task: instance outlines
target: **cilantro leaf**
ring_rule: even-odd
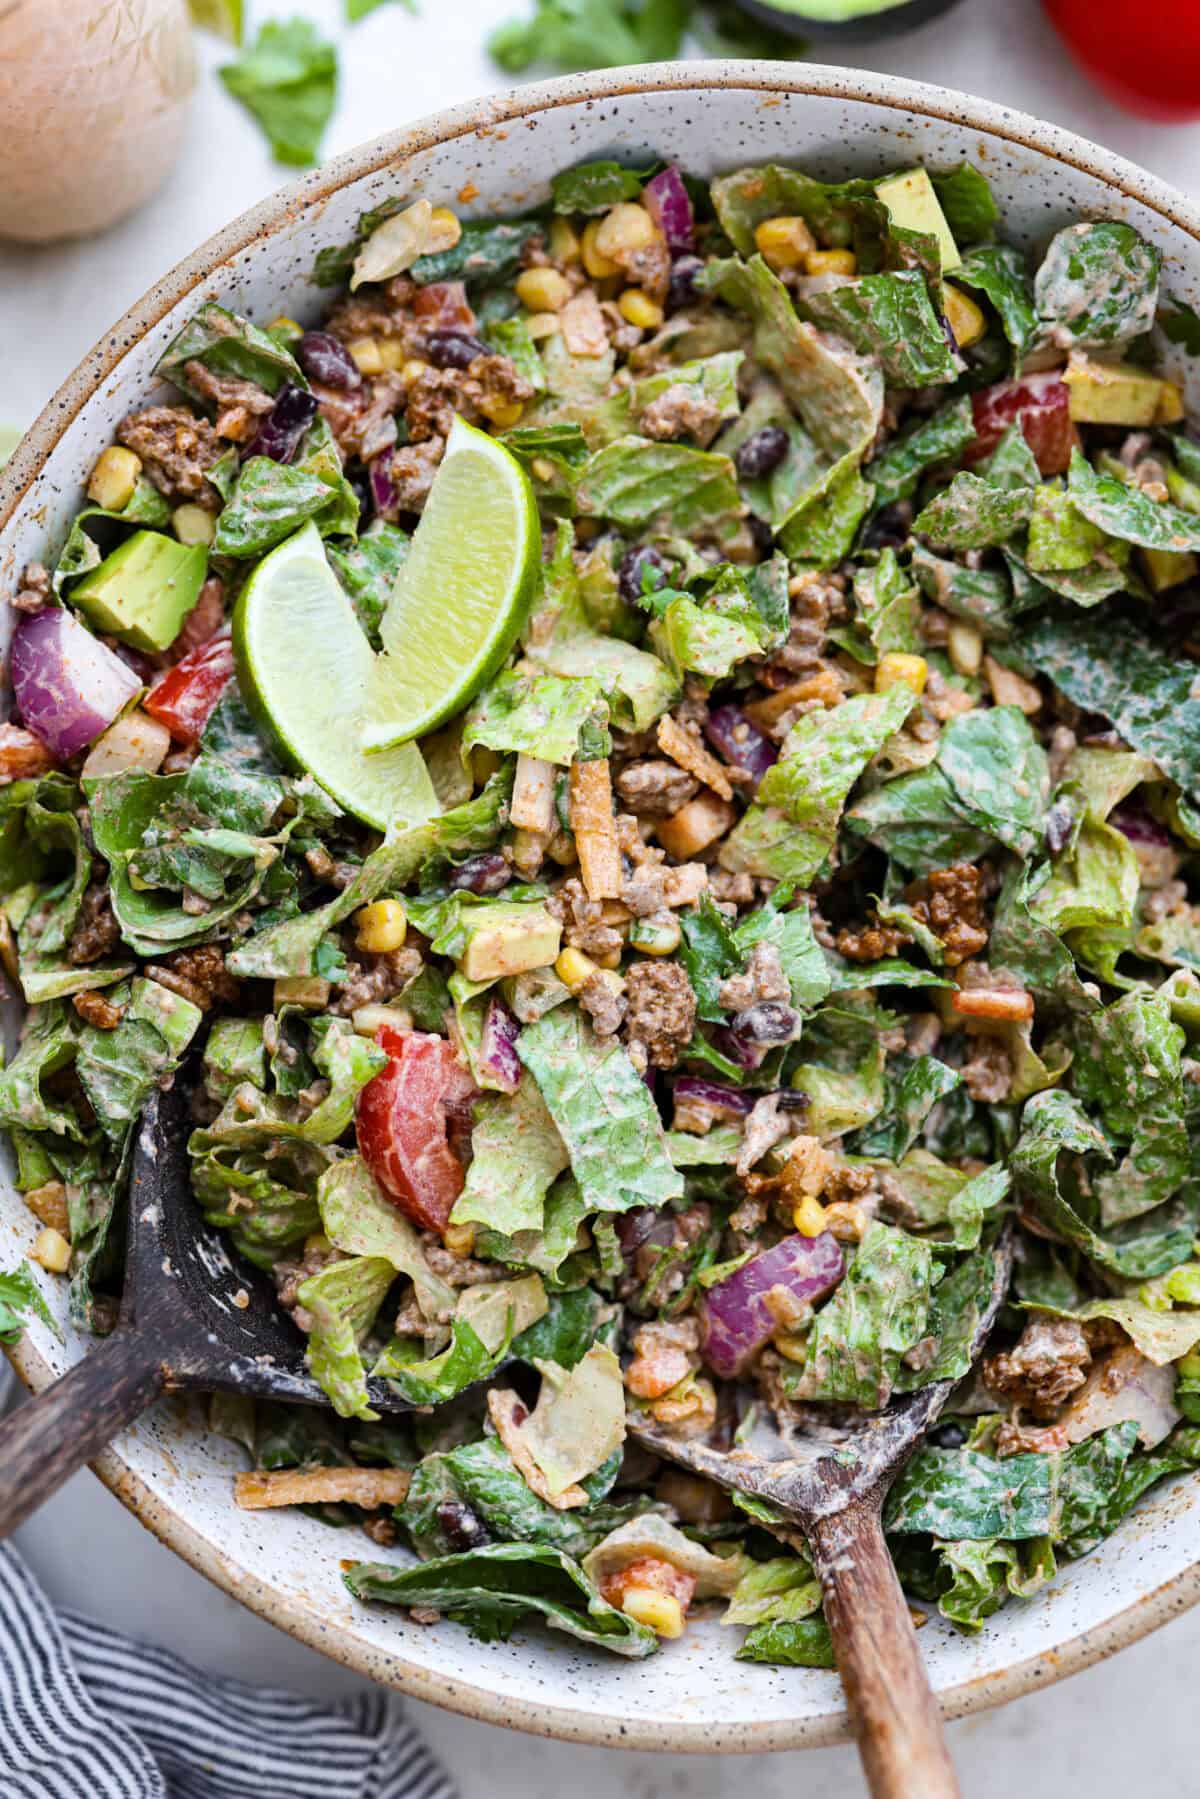
[[[275,160],[294,166],[308,166],[319,159],[321,139],[333,111],[338,79],[337,51],[322,39],[309,21],[297,16],[285,21],[268,20],[261,26],[255,44],[235,61],[220,67],[219,74],[229,92],[251,112],[268,138]]]

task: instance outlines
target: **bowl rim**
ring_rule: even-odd
[[[1079,135],[992,101],[911,79],[823,64],[717,59],[660,63],[567,76],[457,103],[341,153],[304,178],[280,188],[216,232],[136,300],[65,378],[0,472],[0,532],[4,529],[62,435],[137,340],[224,263],[355,180],[398,166],[415,154],[467,135],[582,102],[606,101],[643,93],[727,89],[828,98],[872,104],[979,130],[1099,179],[1119,194],[1152,210],[1200,244],[1200,207],[1161,179]],[[849,1739],[849,1719],[843,1708],[818,1717],[740,1723],[609,1719],[565,1705],[516,1699],[435,1671],[407,1658],[400,1637],[385,1670],[388,1683],[411,1696],[483,1722],[563,1741],[644,1751],[707,1753],[748,1753],[820,1746]],[[232,1597],[292,1636],[372,1681],[381,1679],[377,1650],[368,1650],[224,1555],[109,1447],[91,1465],[94,1473],[158,1540]],[[1200,1603],[1199,1559],[1110,1618],[1049,1650],[938,1691],[943,1715],[955,1718],[997,1706],[1087,1668]],[[36,1395],[56,1379],[52,1367],[25,1339],[6,1352],[24,1385]]]

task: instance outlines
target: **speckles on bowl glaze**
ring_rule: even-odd
[[[712,62],[570,78],[460,107],[336,159],[233,223],[165,278],[108,333],[49,404],[0,479],[0,582],[62,534],[81,498],[83,478],[119,416],[155,392],[154,367],[169,339],[205,294],[255,315],[316,319],[323,297],[306,279],[317,249],[351,238],[359,215],[391,195],[426,191],[444,201],[470,184],[472,214],[503,213],[542,198],[557,168],[615,149],[655,151],[709,173],[757,159],[797,160],[826,176],[875,171],[921,155],[945,164],[970,155],[985,163],[1008,221],[1031,246],[1080,213],[1125,216],[1172,258],[1172,291],[1200,306],[1200,216],[1188,201],[1113,156],[1008,110],[890,77],[798,64]],[[300,1514],[242,1514],[231,1503],[231,1475],[240,1464],[235,1446],[205,1433],[202,1408],[195,1403],[159,1406],[100,1460],[102,1477],[153,1533],[237,1598],[307,1643],[377,1680],[485,1720],[567,1739],[649,1749],[723,1751],[780,1749],[833,1740],[845,1731],[839,1684],[830,1673],[735,1664],[736,1636],[708,1617],[650,1661],[632,1666],[532,1633],[484,1646],[453,1626],[420,1627],[390,1609],[354,1605],[339,1577],[346,1542]],[[969,1639],[935,1619],[920,1634],[935,1686],[952,1716],[993,1704],[1097,1659],[1200,1598],[1194,1543],[1199,1484],[1194,1476],[1152,1496],[1131,1522],[1086,1560],[1064,1570],[1048,1596],[1005,1608]],[[68,1326],[62,1346],[38,1323],[15,1356],[29,1385],[43,1387],[86,1349]],[[0,1194],[0,1240],[23,1253],[37,1228],[8,1180]],[[65,1322],[64,1290],[56,1284],[53,1299]]]

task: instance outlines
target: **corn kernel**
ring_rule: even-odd
[[[797,216],[782,215],[760,222],[755,231],[755,246],[773,269],[797,268],[803,266],[806,257],[817,249],[816,240],[803,218]]]
[[[811,1195],[804,1195],[795,1206],[792,1213],[793,1228],[800,1234],[809,1238],[819,1236],[826,1230],[826,1212],[819,1200]]]
[[[499,430],[509,430],[517,425],[524,411],[524,403],[517,401],[506,402],[484,396],[479,402],[480,409]]]
[[[881,657],[875,671],[874,688],[877,693],[882,693],[897,685],[905,685],[918,695],[924,691],[928,672],[927,663],[923,657],[901,652],[890,652]]]
[[[601,253],[595,244],[601,221],[595,218],[585,226],[581,243],[581,252],[583,264],[587,274],[595,280],[620,273],[619,266]]]
[[[269,322],[267,329],[272,332],[278,330],[303,334],[303,327],[296,321],[288,315],[279,315]]]
[[[662,1639],[677,1640],[684,1633],[684,1615],[678,1599],[655,1589],[632,1587],[622,1595],[620,1606],[625,1615],[650,1628]]]
[[[962,621],[956,621],[950,625],[947,640],[947,649],[951,664],[957,673],[966,676],[977,675],[982,665],[983,649],[983,638],[978,629]]]
[[[808,1353],[806,1333],[781,1331],[776,1333],[772,1340],[773,1347],[784,1359],[801,1366],[807,1361]]]
[[[403,341],[393,338],[382,338],[377,341],[380,360],[384,370],[399,372],[404,368],[407,358]]]
[[[71,1258],[71,1247],[66,1237],[56,1229],[46,1227],[38,1235],[30,1252],[31,1257],[49,1273],[62,1274],[67,1273]]]
[[[1165,425],[1180,422],[1185,416],[1185,410],[1179,386],[1174,381],[1163,380],[1154,419],[1154,423]]]
[[[190,546],[211,544],[215,534],[216,522],[213,512],[193,503],[186,503],[176,508],[172,514],[172,527],[177,538],[182,544]]]
[[[369,954],[385,954],[399,949],[406,939],[407,921],[403,907],[397,899],[382,899],[362,907],[355,915],[357,947]]]
[[[346,346],[360,373],[370,376],[382,373],[384,366],[378,341],[373,337],[368,336],[353,340]]]
[[[548,244],[549,254],[555,261],[568,264],[576,262],[580,259],[581,249],[580,238],[567,219],[557,215],[550,224]]]
[[[828,275],[851,277],[857,273],[857,259],[855,253],[847,249],[830,249],[826,250],[813,250],[806,253],[803,259],[803,267],[806,274],[813,277]]]
[[[1194,1263],[1178,1267],[1169,1273],[1164,1283],[1166,1292],[1171,1299],[1181,1304],[1192,1306],[1200,1305],[1200,1267]]]
[[[597,972],[597,964],[589,957],[573,947],[567,947],[562,950],[555,961],[554,968],[558,977],[572,993],[578,992],[590,977]]]
[[[619,313],[631,324],[642,329],[655,329],[664,322],[664,309],[641,289],[631,288],[624,291],[617,302]]]
[[[526,329],[531,339],[536,342],[558,334],[560,330],[560,323],[557,314],[550,312],[531,313],[525,320]]]
[[[465,1259],[471,1255],[475,1244],[476,1230],[473,1224],[460,1225],[448,1224],[443,1231],[443,1242],[446,1249],[458,1259]]]
[[[537,480],[547,484],[554,481],[557,472],[554,464],[550,459],[543,457],[534,457],[531,463],[531,471]]]
[[[659,240],[660,234],[652,218],[643,206],[633,202],[620,202],[599,220],[594,242],[595,248],[602,257],[616,262],[634,252],[648,248]]]
[[[657,915],[635,919],[630,927],[629,945],[643,954],[659,956],[672,954],[678,947],[681,940],[681,928],[675,915],[671,914],[664,918]]]
[[[434,207],[431,212],[429,223],[437,233],[439,251],[455,247],[462,237],[462,225],[456,214],[448,207]]]
[[[943,288],[945,314],[959,348],[966,348],[979,340],[986,332],[986,319],[981,309],[971,297],[953,284],[946,282]]]
[[[419,358],[413,358],[404,362],[400,371],[406,383],[411,386],[416,380],[428,370],[431,365]]]
[[[372,1003],[358,1008],[353,1012],[351,1020],[355,1033],[374,1039],[381,1025],[387,1025],[400,1032],[413,1029],[413,1018],[407,1008],[387,1003]]]
[[[273,986],[272,1010],[277,1012],[287,1005],[295,1005],[312,1010],[322,1010],[328,1005],[330,982],[326,979],[315,976],[294,976],[275,979]]]
[[[142,467],[141,459],[129,449],[111,445],[102,452],[93,468],[87,487],[87,496],[95,504],[108,511],[121,512],[132,498]]]
[[[515,291],[522,305],[532,312],[558,312],[565,305],[571,294],[571,287],[565,276],[552,267],[536,267],[525,270],[515,279]]]

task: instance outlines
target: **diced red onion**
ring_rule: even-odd
[[[737,1037],[729,1026],[719,1026],[713,1031],[713,1045],[731,1061],[741,1068],[752,1070],[759,1067],[768,1053],[768,1045]]]
[[[515,1047],[520,1031],[520,1024],[503,1000],[494,995],[489,1001],[484,1019],[479,1057],[480,1069],[504,1092],[515,1093],[521,1077],[521,1063]]]
[[[699,1129],[702,1135],[716,1121],[738,1121],[748,1115],[754,1103],[754,1095],[701,1077],[682,1076],[675,1082],[673,1090],[674,1110],[673,1129]]]
[[[716,708],[708,714],[703,724],[704,735],[710,743],[729,763],[748,772],[757,782],[778,758],[777,746],[736,706],[727,704]]]
[[[746,1263],[706,1292],[701,1303],[704,1356],[711,1368],[721,1377],[735,1377],[767,1342],[785,1325],[787,1309],[813,1305],[833,1290],[844,1275],[845,1265],[841,1248],[831,1233],[825,1232],[815,1237],[791,1235]]]
[[[379,515],[394,513],[398,503],[398,498],[391,474],[391,454],[384,454],[369,463],[370,494],[375,510]]]
[[[1148,813],[1137,807],[1116,808],[1109,816],[1109,822],[1122,832],[1131,843],[1170,849],[1171,841],[1168,831]]]
[[[694,248],[694,218],[691,200],[677,165],[670,165],[652,178],[643,188],[642,201],[661,231],[670,252],[689,251]]]
[[[65,609],[56,606],[35,614],[22,614],[15,630],[10,653],[10,674],[16,703],[26,727],[60,760],[67,759],[96,740],[139,691],[142,684],[124,661]]]

